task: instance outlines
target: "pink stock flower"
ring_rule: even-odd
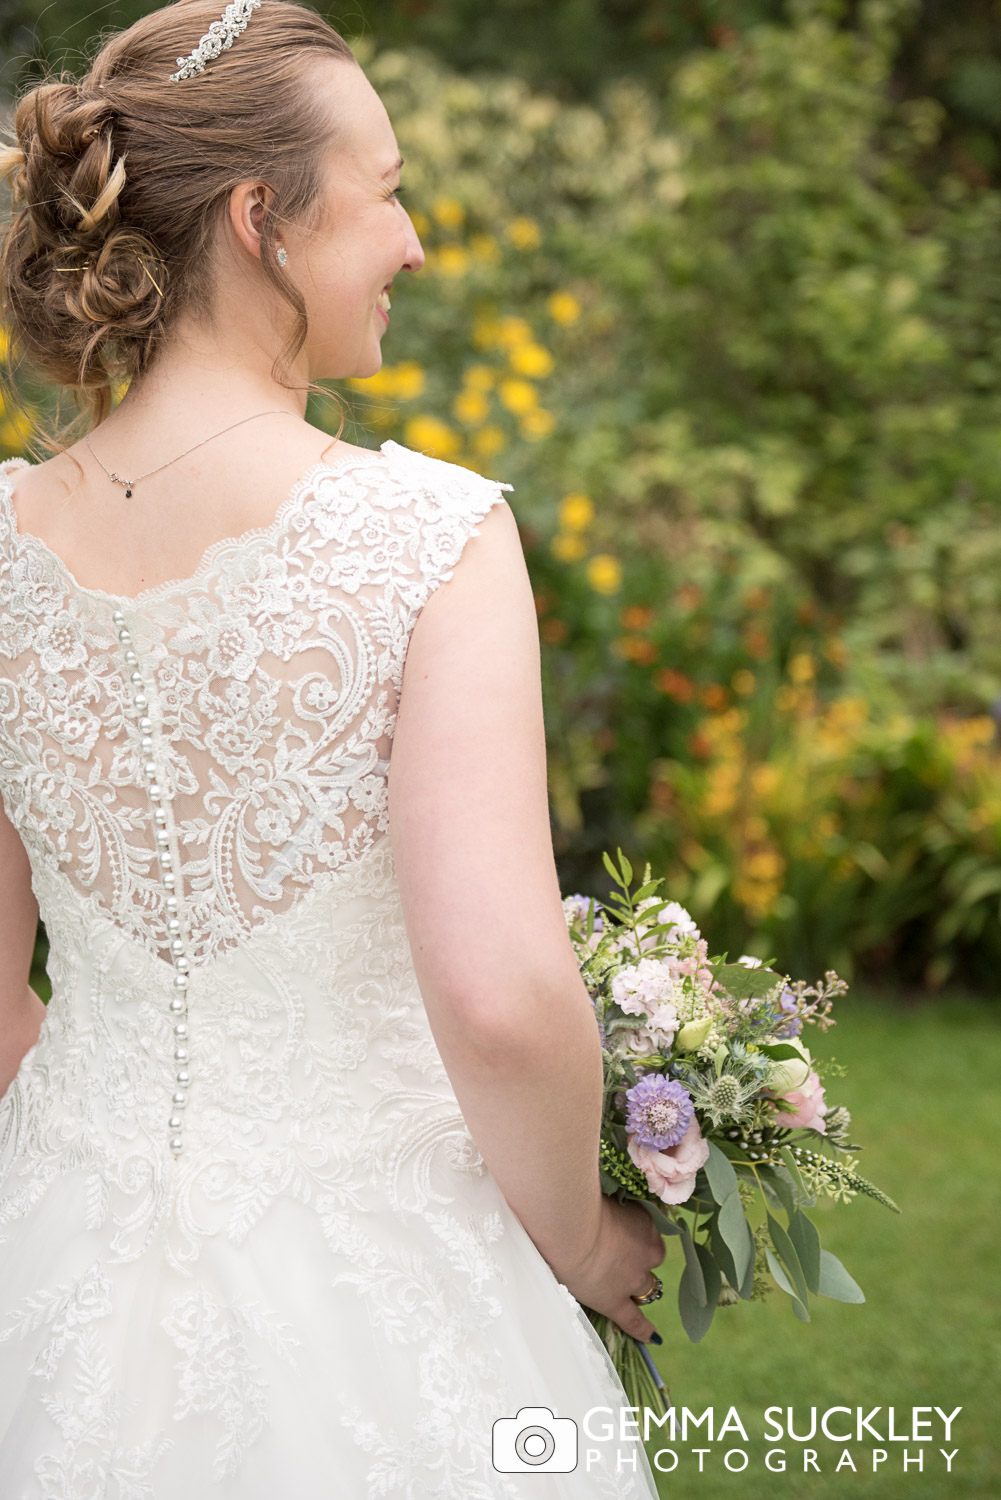
[[[826,1135],[825,1117],[827,1110],[824,1088],[815,1070],[811,1070],[801,1088],[792,1090],[783,1095],[781,1101],[793,1107],[788,1110],[778,1110],[773,1114],[774,1123],[791,1128],[811,1128]]]
[[[627,1142],[629,1154],[636,1166],[645,1174],[650,1190],[664,1202],[675,1204],[685,1202],[694,1190],[697,1173],[709,1157],[709,1143],[702,1136],[697,1119],[693,1117],[684,1135],[676,1145],[664,1150],[646,1148],[630,1137]]]

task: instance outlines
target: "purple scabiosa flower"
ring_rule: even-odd
[[[637,1143],[649,1149],[661,1151],[677,1145],[685,1135],[694,1116],[694,1108],[690,1095],[681,1083],[662,1074],[647,1074],[633,1087],[626,1092],[627,1110],[626,1131]]]

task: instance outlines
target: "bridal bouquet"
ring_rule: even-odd
[[[817,1229],[805,1211],[823,1194],[846,1203],[862,1192],[898,1213],[892,1199],[858,1173],[848,1109],[829,1105],[820,1072],[801,1036],[806,1025],[829,1028],[832,1002],[848,988],[832,971],[814,987],[790,980],[753,959],[710,958],[706,941],[682,906],[659,898],[648,865],[639,889],[631,893],[632,867],[619,848],[619,870],[605,852],[604,865],[620,888],[604,906],[577,894],[563,900],[570,935],[594,1008],[604,1055],[604,1098],[600,1150],[603,1192],[642,1203],[664,1235],[678,1237],[683,1257],[677,1300],[682,1324],[693,1343],[705,1336],[717,1308],[767,1296],[773,1280],[789,1297],[794,1315],[808,1322],[810,1293],[850,1302],[864,1302],[863,1292],[834,1255],[822,1247]],[[644,1344],[630,1338],[611,1320],[588,1310],[615,1363],[632,1405],[670,1398]]]

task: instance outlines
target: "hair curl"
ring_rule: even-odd
[[[211,250],[234,186],[257,177],[274,189],[262,221],[260,271],[295,314],[292,334],[271,368],[276,380],[303,346],[309,329],[305,303],[274,257],[281,224],[318,228],[323,219],[321,159],[336,137],[328,103],[305,87],[304,62],[320,55],[357,64],[349,46],[324,18],[294,0],[263,0],[234,44],[189,80],[171,81],[170,74],[219,16],[219,0],[177,0],[106,39],[82,79],[51,75],[18,93],[14,111],[16,145],[0,146],[0,181],[10,180],[12,211],[0,227],[0,311],[10,340],[3,389],[16,407],[21,403],[9,375],[14,356],[26,356],[44,379],[70,391],[92,428],[111,412],[113,388],[146,372],[181,314],[210,315],[213,294]],[[64,429],[56,441],[42,435],[49,451],[63,451]],[[330,393],[312,382],[305,388]]]

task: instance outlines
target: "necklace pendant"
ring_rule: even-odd
[[[132,498],[133,492],[132,487],[127,487],[125,493],[125,498],[130,499]]]

